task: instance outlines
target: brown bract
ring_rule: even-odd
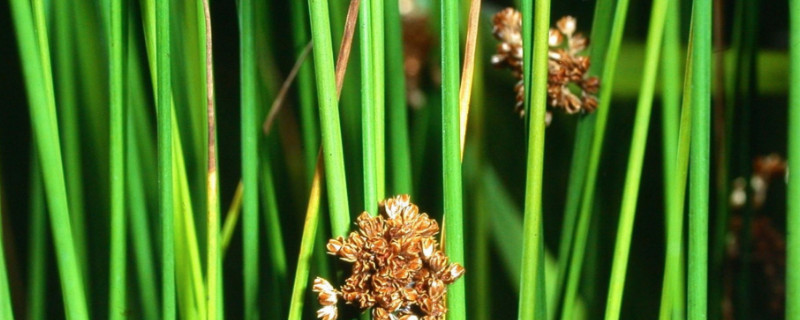
[[[589,56],[580,55],[590,41],[580,33],[576,33],[577,25],[576,19],[570,16],[566,16],[557,21],[557,28],[550,29],[549,33],[548,42],[550,49],[548,53],[548,82],[547,91],[549,104],[546,118],[548,125],[551,118],[551,108],[562,108],[569,114],[592,112],[596,109],[598,102],[595,95],[599,88],[599,79],[593,76],[589,77],[587,72],[591,64]],[[510,68],[514,77],[519,80],[514,88],[516,95],[515,111],[524,117],[524,85],[522,64],[523,52],[521,29],[521,13],[513,8],[506,8],[495,15],[493,19],[493,33],[496,38],[501,41],[498,45],[496,54],[492,56],[492,64],[498,67]]]
[[[450,263],[434,236],[440,231],[437,222],[424,213],[420,213],[418,207],[409,201],[409,195],[400,195],[381,202],[381,215],[373,217],[364,211],[357,219],[358,232],[351,232],[348,236],[329,240],[327,248],[329,254],[338,256],[341,260],[352,263],[351,273],[339,290],[334,289],[328,282],[320,278],[315,279],[314,291],[319,293],[319,302],[323,306],[318,312],[318,317],[327,320],[334,320],[337,316],[336,302],[339,296],[348,304],[356,305],[361,309],[372,308],[372,318],[379,320],[397,319],[408,320],[416,319],[435,320],[443,319],[447,310],[444,300],[448,286],[463,275],[465,269],[457,263]]]

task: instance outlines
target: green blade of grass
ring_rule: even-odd
[[[324,160],[332,229],[332,236],[342,236],[346,234],[350,224],[343,152],[341,128],[340,128],[335,78],[334,73],[333,56],[328,8],[328,1],[322,0],[309,0],[309,5],[312,36],[314,43],[314,57],[315,65],[322,139],[324,152]]]
[[[319,219],[319,207],[322,188],[321,182],[323,171],[323,165],[317,165],[312,180],[301,241],[299,255],[293,285],[288,319],[293,320],[298,320],[302,319],[302,315],[304,298],[309,283],[308,279],[310,267],[310,261],[312,257]],[[317,158],[317,164],[322,161],[320,152]]]
[[[557,289],[555,293],[558,298],[562,297],[566,279],[570,254],[575,236],[575,227],[585,182],[593,132],[595,127],[596,114],[591,114],[579,119],[577,126],[570,167],[562,228],[560,235],[558,257]],[[589,73],[593,75],[600,74],[603,70],[605,54],[608,47],[613,11],[614,0],[601,0],[596,3],[592,26],[590,54],[592,61]],[[549,318],[554,319],[556,314],[552,313]]]
[[[45,306],[47,294],[46,295],[47,280],[46,276],[47,254],[48,252],[46,244],[49,239],[46,231],[47,227],[44,189],[41,170],[36,151],[32,149],[31,154],[30,185],[28,243],[28,273],[26,287],[27,291],[26,300],[26,316],[30,319],[44,319],[46,312]]]
[[[709,161],[710,116],[711,32],[711,0],[696,0],[693,5],[692,32],[693,47],[691,52],[692,58],[692,120],[691,148],[690,152],[689,219],[688,291],[688,320],[706,319],[707,309],[708,247]]]
[[[283,289],[288,284],[287,275],[288,267],[283,239],[283,235],[280,220],[280,214],[271,164],[272,160],[269,154],[263,154],[261,157],[261,170],[262,196],[264,200],[264,220],[267,227],[266,232],[270,266],[275,283],[270,285],[282,289],[277,291],[281,296],[274,296],[270,298],[277,301],[281,307],[284,300]],[[270,313],[277,317],[284,317],[283,311],[274,310]],[[267,150],[275,148],[264,148]]]
[[[2,223],[0,223],[0,315],[4,319],[8,319],[13,320],[14,318],[11,297],[11,293],[9,287],[8,276],[5,260],[5,248],[2,231]],[[2,218],[2,205],[0,205],[0,221],[4,221]],[[2,195],[2,189],[0,185],[0,195]]]
[[[374,103],[375,109],[373,123],[375,127],[375,162],[376,166],[375,170],[377,182],[376,187],[376,194],[379,200],[386,197],[386,154],[385,139],[386,131],[385,108],[385,73],[386,69],[385,56],[385,30],[384,17],[385,11],[384,4],[384,0],[372,0],[370,9],[372,10],[372,22],[370,27],[372,34],[373,74]]]
[[[59,137],[56,118],[55,101],[43,5],[41,1],[34,1],[35,15],[29,2],[22,0],[13,0],[11,4],[12,15],[16,31],[26,88],[30,106],[31,120],[35,142],[41,163],[44,180],[45,192],[49,208],[51,224],[57,257],[66,313],[72,319],[88,319],[88,313],[83,279],[71,227]]]
[[[372,6],[375,5],[374,1],[364,1],[359,7],[359,27],[361,55],[361,69],[362,133],[362,145],[364,192],[364,210],[373,215],[377,215],[378,203],[378,167],[377,132],[384,129],[377,121],[377,103],[376,98],[378,90],[383,88],[376,88],[375,56],[374,35],[372,31],[373,23],[373,13]]]
[[[111,234],[109,296],[109,319],[123,319],[127,313],[126,280],[126,220],[125,159],[124,152],[125,132],[126,88],[126,63],[127,43],[126,24],[127,12],[125,2],[121,0],[115,0],[110,3],[109,12],[110,18],[109,47],[110,57],[109,61],[110,95],[110,152],[111,220]]]
[[[622,205],[619,219],[608,293],[605,319],[614,320],[619,319],[632,236],[635,215],[648,132],[660,55],[661,51],[661,42],[664,32],[665,13],[667,9],[668,0],[655,0],[651,11],[650,24],[647,39],[641,90],[638,101],[629,155],[628,166],[623,192]]]
[[[59,1],[53,3],[55,29],[55,35],[54,39],[56,60],[55,76],[60,127],[60,133],[63,138],[64,165],[68,199],[72,226],[74,231],[76,250],[81,262],[85,285],[89,287],[88,269],[85,237],[86,233],[84,208],[83,177],[80,135],[82,130],[79,125],[77,98],[78,90],[74,56],[73,22],[75,18],[71,13],[72,7],[69,1]]]
[[[570,259],[571,263],[568,270],[566,286],[561,318],[567,320],[573,318],[572,314],[576,298],[583,265],[584,257],[594,205],[594,196],[603,144],[611,103],[615,72],[624,30],[629,0],[618,0],[615,9],[608,49],[604,58],[601,80],[602,84],[599,94],[599,100],[595,122],[587,171],[581,200],[577,226],[575,232],[576,236]]]
[[[442,66],[442,151],[444,220],[446,240],[445,245],[445,251],[453,262],[464,263],[463,205],[462,194],[462,181],[460,147],[460,136],[459,87],[460,83],[459,40],[459,0],[443,0],[441,14]],[[448,319],[461,320],[466,319],[466,299],[465,280],[461,280],[449,286],[447,299]]]
[[[680,73],[681,67],[680,54],[680,2],[672,1],[667,8],[662,53],[661,73],[662,77],[662,138],[664,166],[663,170],[665,207],[666,236],[665,263],[659,319],[665,320],[672,319],[681,319],[685,317],[684,309],[685,297],[682,267],[683,257],[682,247],[683,219],[683,196],[678,196],[685,193],[686,175],[679,175],[678,164],[688,163],[688,148],[686,153],[679,153],[679,138],[683,132],[687,132],[690,123],[688,102],[682,104],[687,107],[681,112],[681,94]],[[684,91],[684,99],[688,99],[688,88]],[[688,86],[688,81],[684,81],[684,86]],[[685,117],[686,123],[681,122]]]
[[[243,257],[244,305],[244,319],[259,319],[258,296],[259,271],[258,200],[258,136],[259,138],[256,87],[256,61],[254,41],[256,36],[254,10],[254,0],[243,0],[239,2],[240,36],[241,120],[243,196],[242,215],[244,247]]]
[[[173,117],[171,79],[170,36],[170,1],[156,1],[153,8],[155,15],[154,23],[155,43],[152,47],[155,52],[156,80],[157,78],[156,92],[158,145],[159,195],[160,213],[161,217],[162,295],[162,318],[166,320],[176,318],[175,299],[175,251],[174,234],[173,163]]]
[[[412,194],[412,177],[409,136],[404,65],[401,19],[398,0],[388,0],[384,11],[386,32],[386,66],[385,70],[387,75],[387,106],[389,114],[388,126],[390,131],[389,142],[389,153],[392,165],[391,172],[392,185],[389,194]]]
[[[800,300],[800,174],[789,174],[787,197],[787,253],[786,270],[787,274],[786,309],[786,318],[790,320],[800,319],[800,305],[794,302]],[[794,0],[790,2],[790,53],[791,57],[790,68],[789,115],[789,133],[788,156],[789,166],[800,163],[800,1]]]
[[[319,145],[319,129],[317,124],[316,115],[314,108],[314,87],[312,70],[313,62],[309,59],[303,63],[298,72],[297,80],[298,103],[300,112],[301,124],[301,130],[307,179],[313,179],[316,155]],[[307,3],[304,1],[291,1],[291,6],[293,38],[293,43],[296,55],[300,56],[309,41],[308,28],[308,18]]]
[[[542,223],[542,196],[544,156],[544,148],[546,93],[544,89],[547,85],[548,35],[550,16],[550,0],[536,0],[534,9],[532,0],[522,1],[522,12],[534,14],[524,14],[522,18],[523,52],[528,52],[524,56],[525,107],[528,120],[527,157],[525,203],[524,207],[522,261],[520,283],[519,313],[517,319],[546,319],[546,303]]]

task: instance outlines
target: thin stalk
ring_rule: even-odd
[[[383,130],[383,126],[377,122],[377,95],[376,72],[374,64],[375,60],[375,46],[373,46],[373,9],[374,1],[366,1],[360,5],[359,33],[360,31],[361,62],[362,132],[362,146],[364,193],[364,210],[373,215],[377,215],[378,201],[378,182],[379,178],[378,174],[377,131]]]
[[[459,67],[459,4],[459,0],[443,0],[441,14],[442,23],[441,28],[442,50],[442,139],[444,220],[446,220],[443,237],[446,234],[445,250],[453,262],[465,263],[464,256],[462,177],[460,156]],[[461,320],[466,318],[466,302],[465,281],[461,280],[451,285],[448,291],[447,303],[449,319]]]
[[[685,319],[684,299],[684,274],[683,229],[684,209],[688,170],[689,166],[689,151],[692,126],[691,117],[691,81],[692,58],[689,54],[687,59],[682,101],[682,108],[680,112],[680,124],[676,155],[674,176],[675,200],[673,208],[677,213],[670,213],[667,222],[668,226],[679,226],[678,228],[670,229],[667,236],[666,263],[660,313],[660,319]],[[692,43],[690,39],[689,46],[689,53],[691,53]]]
[[[159,201],[161,217],[162,275],[162,319],[174,319],[176,315],[175,302],[175,245],[174,241],[173,158],[173,120],[171,74],[170,39],[170,1],[156,1],[154,6],[155,12],[155,32],[156,44],[154,48],[156,52],[157,92],[156,96],[158,132],[158,147],[160,191]]]
[[[304,295],[307,291],[310,266],[310,261],[313,254],[314,246],[319,218],[319,207],[322,188],[321,182],[323,171],[321,152],[317,156],[317,164],[312,181],[306,213],[306,217],[303,229],[298,260],[293,285],[288,319],[293,320],[298,320],[302,319],[302,315],[304,299]]]
[[[331,219],[333,237],[346,235],[350,223],[341,132],[339,118],[336,87],[328,10],[328,1],[322,0],[309,0],[310,17],[312,34],[312,39],[315,43],[314,56],[318,94],[322,139],[324,151],[324,159]]]
[[[633,228],[647,138],[648,131],[661,49],[661,42],[664,32],[665,15],[669,0],[655,0],[652,7],[649,30],[647,39],[642,81],[642,85],[638,101],[629,156],[627,173],[623,191],[622,205],[618,222],[618,228],[611,272],[605,317],[608,320],[614,320],[619,319],[631,242]]]
[[[377,187],[377,195],[378,199],[382,199],[386,197],[386,156],[385,137],[386,133],[385,106],[385,73],[386,69],[385,62],[385,45],[384,0],[371,0],[372,20],[371,28],[372,36],[372,46],[373,62],[374,100],[375,110],[374,114],[375,138],[375,156]]]
[[[695,0],[693,8],[693,16],[692,20],[693,28],[692,35],[693,47],[691,52],[693,64],[692,71],[692,128],[690,158],[689,231],[688,280],[688,320],[706,319],[707,310],[708,246],[709,165],[710,115],[711,33],[711,0]]]
[[[46,243],[50,240],[47,233],[45,206],[45,190],[44,190],[42,174],[36,151],[32,149],[31,156],[30,183],[29,219],[28,238],[28,273],[26,287],[27,291],[26,316],[30,319],[44,319],[46,314],[46,299],[47,295],[46,290],[47,284],[46,269],[48,252]]]
[[[14,317],[8,279],[7,274],[7,270],[5,262],[5,248],[2,231],[2,223],[0,223],[0,315],[4,319],[14,320]],[[0,202],[0,221],[3,221],[2,216],[2,205]],[[2,195],[2,190],[0,185],[0,195]]]
[[[278,203],[271,166],[270,154],[263,154],[261,157],[261,172],[262,194],[264,201],[264,220],[267,227],[266,233],[270,267],[276,283],[271,284],[273,287],[284,288],[287,282],[287,268],[286,255],[284,246],[282,229],[280,221]],[[279,296],[271,298],[280,302],[283,297]],[[279,312],[273,312],[277,316],[282,316],[283,314]],[[278,293],[282,293],[282,288]]]
[[[596,114],[591,114],[579,119],[572,154],[562,229],[560,236],[558,256],[558,270],[555,294],[557,298],[552,301],[558,301],[563,295],[569,264],[570,253],[575,235],[575,227],[586,177],[593,132],[595,126]],[[606,53],[609,42],[610,31],[613,18],[613,10],[614,0],[600,0],[596,4],[592,26],[590,53],[589,55],[592,59],[592,64],[589,70],[590,74],[597,75],[603,72]],[[557,313],[551,313],[550,318],[555,319]],[[601,85],[606,85],[603,80]]]
[[[122,0],[115,0],[110,2],[110,42],[110,58],[109,63],[110,77],[110,149],[111,223],[111,230],[109,307],[110,319],[123,319],[127,311],[126,282],[127,277],[126,262],[126,218],[125,157],[124,153],[125,131],[126,94],[127,52],[127,16],[126,3]]]
[[[213,49],[210,5],[208,0],[202,0],[203,11],[204,39],[200,40],[205,45],[205,77],[207,125],[207,172],[206,176],[207,216],[207,264],[206,285],[207,319],[216,319],[221,297],[219,290],[221,290],[222,257],[219,237],[220,233],[219,226],[220,215],[219,198],[219,190],[217,160],[215,97],[213,63]]]
[[[789,174],[787,197],[787,262],[786,269],[787,275],[786,318],[790,320],[800,319],[800,305],[794,302],[800,300],[800,174]],[[788,156],[789,166],[800,162],[800,1],[792,0],[790,4],[790,71]]]
[[[629,0],[619,0],[616,5],[609,43],[603,64],[602,83],[599,94],[599,102],[591,144],[591,149],[586,174],[586,179],[581,200],[577,226],[575,232],[576,236],[570,259],[571,263],[568,271],[564,301],[562,310],[561,319],[573,319],[572,313],[575,309],[575,303],[582,269],[594,204],[594,195],[596,186],[603,143],[605,135],[607,122],[610,111],[611,101],[617,62],[626,19]]]
[[[386,43],[386,50],[387,100],[389,116],[387,123],[390,131],[389,142],[389,153],[392,163],[391,176],[392,186],[389,194],[413,194],[412,183],[411,156],[408,126],[404,64],[401,20],[398,0],[388,0],[385,7]]]
[[[312,68],[313,64],[313,60],[309,59],[305,62],[299,68],[297,81],[298,103],[300,112],[301,126],[301,130],[307,179],[311,179],[314,175],[315,157],[315,153],[319,145],[319,129],[317,124],[316,115],[314,108],[314,88]],[[307,3],[304,1],[291,1],[291,5],[293,41],[296,55],[300,55],[306,50],[303,48],[310,39],[308,32],[308,18]]]
[[[547,85],[548,36],[550,16],[550,0],[536,0],[534,9],[532,0],[522,1],[522,12],[535,13],[523,15],[522,25],[524,52],[530,53],[524,56],[525,109],[528,116],[528,135],[525,203],[524,208],[522,260],[520,286],[520,298],[518,319],[546,319],[546,300],[544,266],[544,249],[542,228],[542,195],[544,156],[544,149],[546,93],[544,89]]]
[[[256,70],[256,56],[254,43],[256,35],[254,11],[255,5],[253,0],[241,0],[239,4],[240,34],[241,119],[242,159],[243,205],[242,220],[243,226],[242,230],[244,245],[243,260],[244,302],[244,315],[246,319],[259,319],[258,297],[259,277],[259,225],[258,210],[259,206],[258,183],[258,126]]]
[[[679,136],[679,125],[681,118],[680,50],[680,2],[673,1],[667,5],[661,64],[662,88],[662,129],[664,197],[666,240],[666,253],[660,312],[660,319],[665,320],[685,317],[684,312],[684,301],[683,278],[680,274],[682,258],[683,200],[677,196],[685,191],[685,187],[679,190],[678,183],[685,184],[686,177],[678,175],[677,168],[677,162],[688,161],[688,154],[678,154]],[[684,85],[688,85],[688,81],[684,81]],[[688,97],[684,90],[684,98]],[[689,128],[684,127],[684,131]]]
[[[243,193],[243,185],[240,181],[236,189],[230,206],[226,214],[226,217],[223,225],[221,237],[221,255],[224,257],[231,240],[240,216]]]
[[[56,72],[57,103],[59,115],[60,133],[64,140],[63,146],[65,174],[71,219],[76,243],[76,250],[81,262],[83,275],[88,289],[89,285],[86,240],[83,183],[82,156],[80,140],[82,129],[79,125],[79,110],[77,105],[78,99],[77,93],[78,89],[75,62],[74,32],[73,23],[76,19],[71,13],[73,4],[69,1],[59,1],[53,2],[54,20],[56,26],[54,30],[56,34],[55,38]]]
[[[10,3],[17,36],[24,78],[31,111],[31,123],[34,133],[35,144],[40,158],[54,239],[63,296],[67,316],[73,319],[88,319],[88,313],[83,279],[75,245],[70,219],[63,169],[60,142],[57,125],[53,85],[43,5],[41,1],[34,1],[35,15],[29,1],[15,0]]]

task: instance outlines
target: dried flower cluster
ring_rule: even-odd
[[[752,208],[758,210],[762,208],[766,200],[769,187],[773,180],[784,177],[785,179],[787,172],[787,162],[779,155],[774,153],[764,156],[756,157],[753,162],[753,173],[749,181],[749,185],[752,191]],[[744,207],[747,201],[747,183],[744,177],[740,177],[733,181],[733,186],[730,198],[730,204],[733,209],[740,209]]]
[[[599,81],[597,77],[589,77],[587,73],[590,65],[590,57],[579,55],[588,45],[589,40],[580,33],[576,33],[577,20],[569,15],[558,20],[556,29],[550,28],[548,42],[549,46],[548,61],[548,85],[547,90],[550,108],[562,108],[569,114],[574,114],[580,112],[593,112],[597,106],[597,99],[595,95],[599,87]],[[515,86],[516,102],[515,111],[524,116],[524,89],[522,65],[523,51],[521,31],[521,13],[513,8],[506,8],[495,15],[493,19],[493,35],[502,42],[498,45],[497,52],[492,58],[492,63],[497,67],[506,67],[511,69],[513,75],[518,81]],[[574,93],[572,87],[580,90],[580,97]],[[548,108],[547,121],[549,125],[551,115]]]
[[[411,203],[408,195],[401,195],[381,202],[381,216],[372,217],[365,211],[357,218],[358,232],[351,232],[348,236],[329,240],[327,247],[328,253],[353,264],[351,274],[338,291],[325,279],[315,278],[313,290],[319,294],[319,301],[322,306],[316,315],[324,320],[335,320],[338,315],[337,303],[339,298],[362,309],[372,308],[372,317],[377,320],[442,320],[447,310],[444,301],[448,286],[463,275],[465,269],[457,263],[450,263],[434,237],[439,231],[438,224],[424,213],[419,213],[418,207]]]

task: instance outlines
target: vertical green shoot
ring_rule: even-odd
[[[30,319],[44,319],[46,308],[45,308],[47,280],[46,281],[47,250],[46,243],[50,240],[47,236],[46,229],[45,204],[45,198],[41,170],[36,151],[32,150],[31,154],[30,185],[29,213],[28,244],[28,256],[27,260],[28,266],[26,305],[26,316]]]
[[[542,225],[542,192],[543,178],[546,93],[544,89],[547,85],[548,34],[550,17],[550,0],[537,0],[533,9],[533,0],[522,1],[521,11],[529,14],[523,14],[523,47],[524,57],[525,108],[529,119],[528,128],[527,165],[523,231],[522,265],[521,269],[519,310],[518,319],[546,319],[546,303],[544,279],[544,251]]]
[[[300,112],[301,124],[301,130],[307,179],[313,179],[316,155],[319,145],[319,131],[316,118],[316,113],[314,109],[314,92],[312,68],[313,64],[310,58],[300,66],[297,78],[298,102]],[[305,47],[309,41],[308,28],[308,15],[305,1],[291,1],[291,6],[293,38],[293,45],[297,56],[301,55]]]
[[[794,302],[800,300],[800,174],[789,174],[787,201],[787,254],[786,269],[787,273],[786,310],[786,319],[793,320],[800,319],[800,305]],[[790,167],[800,162],[800,1],[792,0],[790,4],[790,66],[789,119],[789,132],[788,159]],[[795,166],[793,170],[797,172],[800,167]]]
[[[375,108],[373,121],[375,128],[374,132],[375,136],[375,157],[377,185],[377,196],[379,200],[386,197],[386,173],[385,164],[386,160],[385,143],[386,124],[385,117],[385,96],[386,92],[385,83],[385,51],[384,0],[373,0],[365,2],[370,2],[372,13],[371,29],[372,35],[373,72],[374,90],[374,104]]]
[[[5,249],[2,231],[2,204],[0,204],[0,315],[4,319],[8,319],[13,320],[14,318],[8,279],[7,276],[7,269],[5,263]],[[0,187],[0,195],[2,195],[2,190]]]
[[[43,173],[45,192],[49,208],[51,225],[55,247],[61,284],[67,316],[73,319],[87,319],[88,315],[83,279],[71,227],[59,137],[56,118],[55,101],[44,12],[42,1],[34,1],[35,15],[30,2],[23,0],[13,0],[10,5],[18,43],[27,93],[30,105],[31,121],[35,142]]]
[[[342,137],[339,119],[337,92],[334,74],[333,55],[328,8],[328,0],[309,0],[309,5],[312,36],[314,43],[314,55],[321,127],[326,178],[333,236],[342,236],[346,234],[350,224],[342,142]]]
[[[124,0],[113,0],[109,8],[110,24],[109,40],[110,46],[109,72],[110,86],[110,142],[111,212],[111,231],[109,309],[110,319],[123,319],[127,311],[126,300],[126,259],[126,223],[125,157],[124,153],[125,131],[126,87],[127,38],[126,27],[127,9]]]
[[[385,12],[386,40],[386,66],[385,70],[387,77],[387,106],[389,114],[387,125],[390,131],[389,144],[389,155],[392,163],[391,174],[392,185],[389,194],[412,194],[412,177],[407,112],[403,49],[401,21],[398,0],[389,0],[386,4]]]
[[[710,114],[711,34],[711,25],[712,17],[710,0],[695,0],[693,5],[692,32],[692,86],[692,128],[690,158],[689,213],[688,295],[688,319],[692,320],[705,319],[707,314],[708,244],[709,165]]]
[[[158,165],[160,185],[159,192],[159,203],[161,219],[162,287],[162,318],[167,320],[176,318],[175,299],[175,262],[173,180],[173,132],[171,75],[170,48],[170,1],[156,1],[155,6],[155,28],[156,42],[155,49],[156,53],[157,91],[156,95],[158,136]]]
[[[375,59],[373,40],[374,35],[372,31],[373,9],[374,1],[364,1],[360,6],[359,33],[360,31],[361,65],[362,127],[362,139],[364,194],[364,210],[373,215],[377,215],[378,201],[378,182],[379,178],[378,173],[377,132],[384,129],[377,121],[377,105],[376,96],[378,91],[375,78],[377,78],[374,65]]]
[[[442,136],[443,178],[443,192],[445,229],[444,234],[446,235],[445,250],[452,261],[461,263],[465,262],[464,253],[462,183],[460,150],[459,107],[460,68],[459,57],[459,0],[443,0],[441,13],[442,65]],[[448,319],[461,320],[466,319],[466,305],[465,280],[452,283],[448,291],[447,306],[449,310]]]
[[[655,0],[652,9],[646,47],[641,91],[638,99],[625,183],[623,191],[622,205],[619,220],[608,293],[605,320],[614,320],[619,319],[628,261],[630,251],[631,241],[644,157],[653,99],[661,49],[661,42],[664,32],[665,14],[669,0]]]

